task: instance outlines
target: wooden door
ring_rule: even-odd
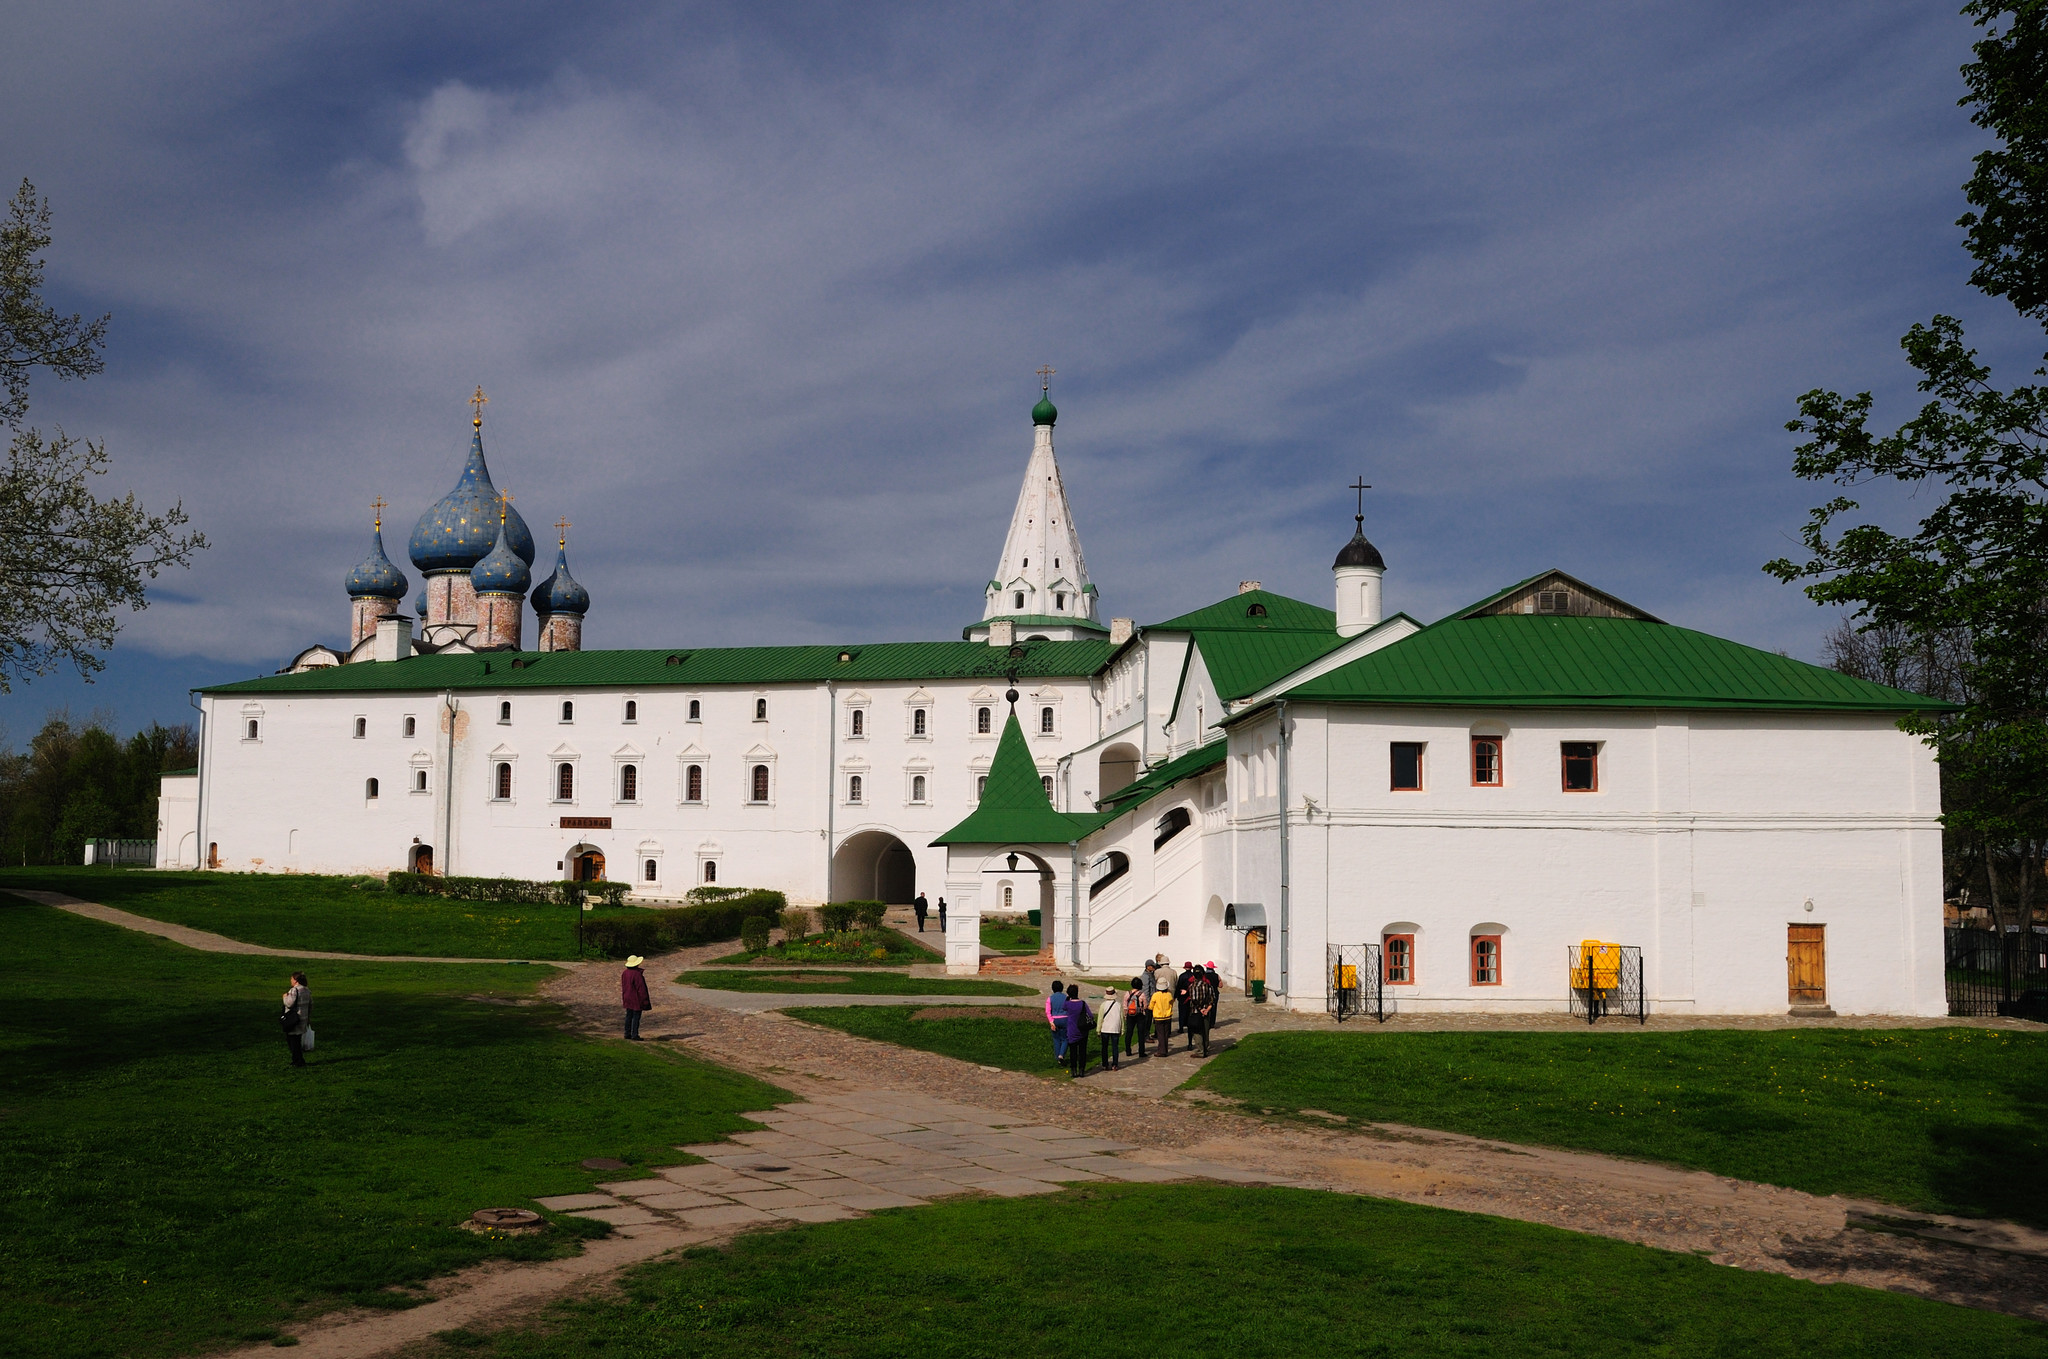
[[[1824,925],[1793,924],[1788,926],[1788,948],[1787,952],[1789,1001],[1793,1004],[1826,1004]]]
[[[1264,981],[1266,975],[1266,932],[1264,928],[1254,928],[1245,931],[1245,969],[1246,993],[1250,994],[1252,981]]]

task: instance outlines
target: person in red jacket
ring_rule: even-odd
[[[624,1038],[630,1041],[641,1041],[640,1028],[642,1012],[651,1009],[651,999],[642,967],[645,960],[640,954],[628,957],[620,978],[621,999],[624,1010]]]

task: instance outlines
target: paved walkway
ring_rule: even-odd
[[[54,892],[24,889],[5,889],[11,894],[81,916],[168,939],[197,950],[215,953],[268,956],[295,959],[420,963],[491,963],[513,961],[501,958],[469,958],[362,954],[274,948],[236,940],[223,935],[163,921]],[[576,963],[554,963],[550,965],[574,968]]]

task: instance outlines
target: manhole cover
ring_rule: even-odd
[[[512,1228],[533,1226],[539,1224],[541,1219],[539,1214],[531,1210],[515,1208],[486,1208],[472,1213],[472,1221],[484,1227]]]
[[[614,1158],[594,1157],[585,1159],[580,1163],[584,1168],[592,1170],[615,1171],[623,1171],[631,1168],[626,1162]]]

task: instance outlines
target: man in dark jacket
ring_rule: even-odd
[[[627,960],[620,978],[621,999],[624,1010],[624,1037],[630,1041],[641,1041],[640,1028],[642,1013],[651,1008],[651,999],[642,968],[644,957],[632,954]]]
[[[918,932],[925,932],[926,923],[929,909],[929,905],[926,896],[920,891],[914,901],[913,906]]]
[[[1215,1020],[1220,990],[1215,974],[1205,970],[1191,968],[1185,975],[1188,1022],[1186,1028],[1188,1048],[1192,1052],[1197,1031],[1200,1035],[1203,1055],[1208,1056],[1209,1034]]]

